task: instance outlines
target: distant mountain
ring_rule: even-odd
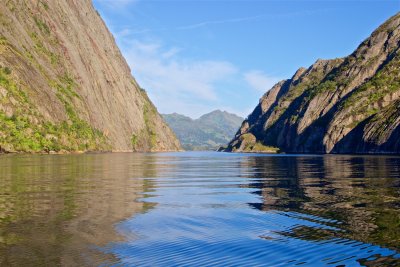
[[[229,113],[225,111],[215,110],[194,120],[189,117],[177,113],[169,114],[164,114],[162,115],[167,123],[175,132],[182,145],[185,150],[216,150],[220,145],[225,145],[230,141],[231,137],[239,128],[243,119],[237,115]]]
[[[400,153],[400,13],[397,13],[375,31],[348,57],[330,60],[319,60],[307,69],[301,67],[291,79],[285,80],[278,83],[261,98],[259,104],[243,123],[241,127],[225,151],[240,152],[273,152],[277,150],[289,153]]]

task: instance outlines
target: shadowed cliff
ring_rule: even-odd
[[[400,50],[400,12],[383,24],[348,57],[330,60],[318,60],[308,69],[300,68],[291,79],[285,80],[278,83],[261,98],[259,104],[243,123],[226,150],[235,152],[248,151],[257,146],[272,147],[288,153],[400,153]]]

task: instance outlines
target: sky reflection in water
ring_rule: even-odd
[[[72,155],[4,155],[0,157],[0,266],[293,266],[297,265],[312,266],[400,266],[400,156],[306,156],[204,153],[127,153]]]
[[[124,242],[110,244],[103,250],[113,253],[122,265],[161,266],[291,266],[299,265],[314,266],[328,265],[335,266],[396,266],[400,264],[399,243],[399,213],[400,158],[392,157],[312,156],[283,156],[241,155],[206,153],[187,153],[183,154],[162,154],[153,162],[157,169],[157,176],[145,178],[150,186],[139,201],[149,204],[152,208],[117,225],[118,232],[131,238]]]

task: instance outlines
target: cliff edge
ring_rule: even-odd
[[[89,0],[50,1],[46,0],[35,0],[29,1],[9,0],[0,2],[0,152],[84,151],[112,150],[117,151],[161,151],[180,150],[180,145],[174,134],[161,117],[143,89],[139,87],[115,42],[113,37]]]
[[[274,152],[278,150],[289,153],[400,153],[400,13],[398,13],[382,25],[349,56],[344,58],[329,60],[318,60],[310,68],[300,68],[291,79],[285,80],[278,83],[261,98],[259,104],[243,123],[241,127],[224,151],[243,152],[258,152],[263,150]]]

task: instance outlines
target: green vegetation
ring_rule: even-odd
[[[7,40],[4,36],[0,35],[0,45],[2,45],[3,46],[8,44]]]
[[[250,151],[255,152],[273,153],[279,153],[280,151],[280,149],[276,147],[268,146],[266,146],[259,142],[255,142],[257,143],[255,144],[251,147]]]
[[[284,148],[293,152],[344,153],[398,153],[399,148],[396,134],[399,126],[400,59],[399,38],[396,32],[399,28],[399,14],[396,14],[378,29],[368,38],[350,55],[344,58],[329,60],[319,60],[307,69],[299,69],[293,78],[278,84],[272,92],[265,94],[260,103],[249,117],[248,123],[241,128],[241,132],[252,132],[258,139],[247,144],[241,143],[240,136],[236,136],[228,146],[226,151],[247,149],[251,151],[256,145],[256,141]]]
[[[0,85],[7,91],[6,95],[2,97],[0,103],[4,106],[12,107],[16,103],[17,108],[13,108],[13,115],[7,115],[4,111],[0,111],[0,146],[2,150],[9,151],[42,152],[41,151],[81,151],[104,149],[108,149],[107,141],[101,132],[93,128],[85,121],[80,119],[73,107],[72,103],[73,97],[77,96],[76,92],[72,90],[73,80],[67,76],[63,77],[64,84],[57,84],[57,95],[65,107],[69,120],[57,124],[49,122],[45,122],[32,105],[26,92],[14,81],[9,68],[5,67],[0,67]]]
[[[282,106],[282,102],[281,105],[279,105],[275,106],[274,111],[275,113],[279,114],[283,114],[287,109],[287,107],[286,106]]]
[[[30,35],[30,36],[34,43],[35,43],[34,48],[36,52],[45,56],[53,66],[57,65],[59,63],[60,59],[60,57],[55,53],[54,53],[45,47],[40,37],[37,33],[33,32]],[[33,59],[33,57],[29,52],[28,56],[29,58]]]
[[[56,89],[58,93],[57,95],[59,99],[63,102],[66,98],[70,103],[71,100],[72,102],[74,98],[76,98],[80,99],[80,97],[73,88],[76,86],[76,85],[73,79],[66,73],[58,79],[62,82],[61,83],[56,81],[51,81],[50,84],[51,87]]]
[[[4,67],[0,66],[0,85],[7,90],[12,97],[19,102],[26,103],[28,103],[28,98],[27,94],[16,85],[12,80],[10,76],[12,71],[9,67]],[[7,100],[7,96],[4,96],[2,101]]]
[[[47,12],[49,9],[49,8],[48,4],[44,1],[39,1],[39,2],[43,7]]]
[[[339,108],[343,110],[345,109],[349,110],[348,116],[363,115],[364,119],[380,111],[372,104],[382,102],[383,98],[391,93],[396,92],[400,87],[400,71],[398,67],[400,63],[400,55],[397,53],[393,59],[386,65],[371,79],[355,90],[346,100],[342,102]],[[363,119],[360,119],[356,122],[347,126],[351,128],[358,124]]]
[[[10,0],[6,2],[6,5],[12,13],[13,12],[16,10],[16,3],[14,1],[10,1]]]
[[[57,91],[57,96],[64,105],[69,121],[61,123],[61,130],[67,133],[69,137],[73,140],[78,140],[82,141],[78,143],[74,150],[94,150],[101,146],[105,149],[108,147],[103,145],[106,144],[106,140],[102,133],[98,130],[93,128],[85,121],[80,118],[77,114],[74,108],[73,102],[75,98],[80,98],[78,94],[73,90],[73,86],[76,86],[74,81],[67,73],[59,79],[64,83],[62,84],[56,84],[55,88]]]
[[[140,92],[145,100],[142,108],[143,110],[144,128],[137,133],[132,134],[131,141],[132,146],[133,150],[139,151],[148,150],[152,150],[156,149],[157,143],[157,136],[156,131],[155,118],[157,115],[157,111],[153,104],[150,101],[145,90],[140,88]]]
[[[252,152],[259,153],[257,152],[264,153],[279,153],[280,149],[275,147],[263,145],[260,141],[256,141],[256,137],[252,134],[251,133],[247,133],[242,135],[241,134],[240,140],[241,138],[242,146],[243,146],[242,151],[245,152]]]
[[[3,150],[12,151],[39,151],[46,147],[52,151],[53,146],[52,141],[45,138],[45,133],[36,125],[32,124],[27,116],[18,116],[16,115],[8,116],[2,111],[0,111],[0,146]]]
[[[4,74],[6,75],[10,75],[11,73],[11,69],[9,67],[5,67],[4,70]]]
[[[41,19],[37,16],[33,16],[36,25],[40,31],[39,33],[31,32],[30,36],[33,43],[33,49],[23,46],[23,52],[22,53],[12,46],[4,36],[0,36],[0,51],[4,51],[10,53],[27,61],[45,77],[48,81],[49,86],[54,89],[59,100],[64,106],[68,120],[56,123],[47,121],[38,111],[31,101],[28,94],[29,89],[18,82],[17,76],[13,76],[12,69],[6,66],[0,68],[0,86],[6,90],[0,96],[0,138],[0,150],[5,151],[46,152],[55,151],[55,152],[64,151],[109,150],[108,142],[101,132],[93,128],[84,120],[79,117],[75,107],[80,98],[79,94],[74,90],[76,84],[71,76],[67,74],[61,75],[55,80],[51,79],[42,65],[36,60],[35,56],[40,56],[48,60],[54,67],[58,66],[60,59],[59,55],[49,50],[45,44],[49,42],[55,47],[59,42],[49,34],[51,33],[49,26]],[[43,0],[39,2],[47,11],[48,5]]]
[[[369,115],[375,115],[371,118],[370,123],[374,126],[370,134],[374,136],[374,141],[377,143],[382,143],[386,141],[387,135],[388,126],[390,125],[394,125],[398,119],[399,117],[400,111],[399,113],[400,100],[398,100],[381,110],[377,110],[372,114]]]
[[[337,83],[334,81],[328,80],[311,89],[310,98],[312,98],[321,93],[328,92],[335,92],[337,88]]]
[[[329,77],[328,69],[333,69],[338,66],[342,63],[342,59],[335,59],[333,60],[327,61],[323,67],[320,66],[314,67],[308,70],[299,79],[295,84],[292,84],[288,92],[283,96],[279,100],[276,106],[275,105],[273,118],[270,121],[269,126],[272,126],[275,122],[279,120],[283,114],[287,111],[289,105],[296,99],[300,97],[304,94],[307,96],[303,99],[302,107],[304,107],[306,103],[319,94],[325,92],[330,91],[332,92],[336,90],[338,85],[335,81],[326,79],[328,80],[322,82],[326,77],[327,73]],[[290,117],[290,122],[294,123],[298,116],[297,113]]]
[[[143,114],[145,125],[145,131],[147,135],[150,139],[150,149],[154,148],[156,146],[157,138],[157,137],[153,120],[156,115],[156,111],[154,105],[153,107],[150,101],[146,101],[143,108]]]
[[[133,148],[135,148],[137,144],[138,140],[138,136],[134,134],[133,134],[131,138],[131,143]]]
[[[40,30],[42,32],[48,35],[50,35],[50,29],[46,23],[38,17],[37,16],[33,16],[33,18],[37,26]]]
[[[291,124],[295,124],[297,121],[299,117],[296,113],[296,115],[292,115],[290,118],[290,122]]]

